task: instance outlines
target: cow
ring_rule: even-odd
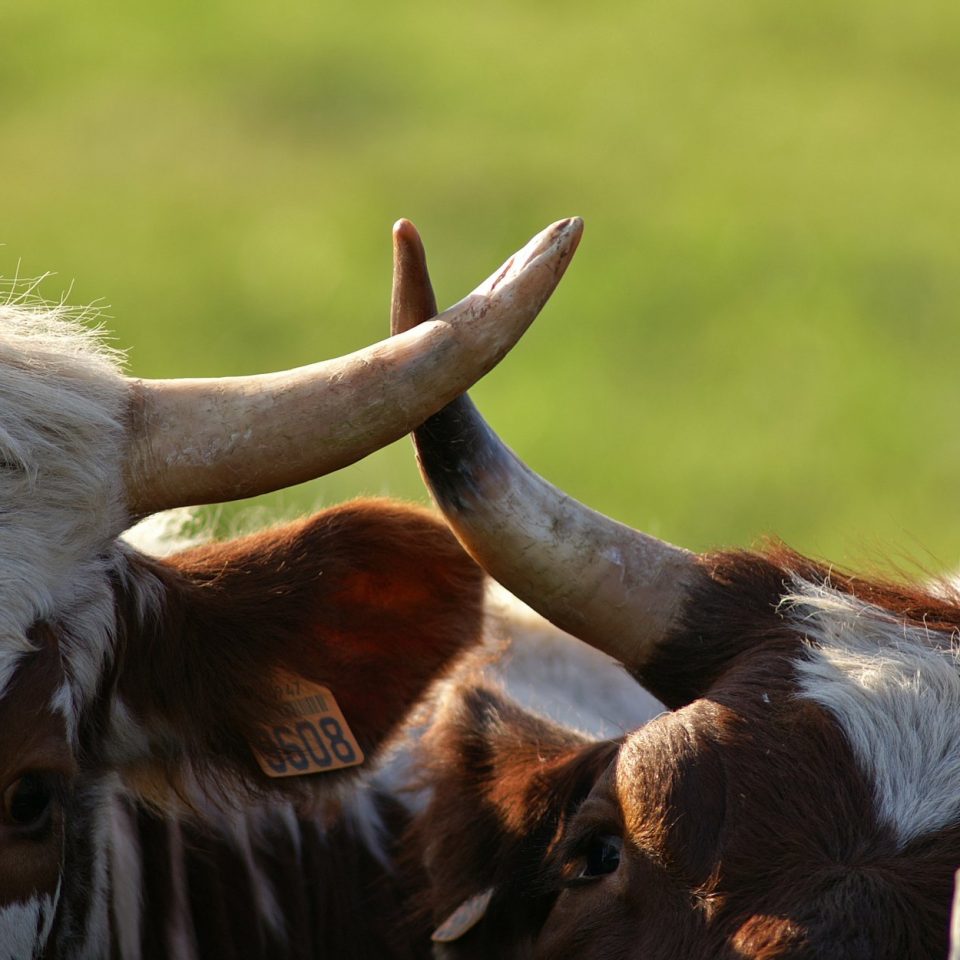
[[[135,521],[172,507],[236,499],[285,487],[336,469],[403,435],[490,369],[522,334],[556,285],[578,243],[580,222],[568,219],[546,229],[468,297],[429,324],[341,358],[280,373],[216,380],[147,381],[128,378],[100,335],[64,309],[13,296],[0,307],[0,958],[410,957],[419,942],[384,927],[404,913],[388,842],[406,820],[401,804],[358,776],[363,759],[373,759],[433,682],[482,629],[482,576],[441,522],[420,507],[362,500],[228,542],[203,544],[162,559],[142,553],[121,537]],[[400,251],[410,225],[400,222],[394,231]]]
[[[418,461],[431,494],[464,547],[496,580],[558,626],[622,663],[637,683],[665,704],[664,713],[620,737],[593,738],[524,709],[486,681],[448,686],[422,741],[426,802],[414,828],[413,843],[427,873],[437,958],[601,958],[615,960],[941,960],[946,956],[953,875],[960,861],[960,593],[947,580],[913,584],[853,575],[772,543],[760,549],[692,553],[599,515],[549,485],[504,445],[464,395],[415,430]],[[411,234],[393,311],[395,331],[413,329],[436,312],[421,243]]]

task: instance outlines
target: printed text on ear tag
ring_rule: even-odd
[[[276,694],[283,710],[272,724],[262,726],[260,735],[251,747],[260,767],[267,776],[275,778],[297,776],[331,771],[357,765],[364,761],[363,753],[330,689],[284,672],[276,677]]]

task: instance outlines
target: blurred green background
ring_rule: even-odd
[[[401,215],[415,220],[424,235],[441,306],[455,302],[544,224],[573,213],[586,219],[584,243],[554,299],[516,350],[473,393],[490,422],[535,469],[599,510],[691,548],[748,543],[773,532],[799,549],[846,563],[911,556],[930,569],[960,565],[960,375],[960,4],[874,0],[651,0],[647,2],[311,2],[11,2],[0,10],[0,275],[57,273],[41,290],[82,304],[100,299],[132,373],[145,377],[235,374],[297,365],[355,349],[385,336],[390,284],[390,225]],[[366,493],[425,499],[406,440],[352,468],[264,501],[271,513],[290,513]]]

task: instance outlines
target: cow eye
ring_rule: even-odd
[[[35,832],[45,827],[49,821],[56,791],[52,777],[40,773],[26,773],[8,786],[3,793],[3,812],[5,821],[12,826],[26,831]]]
[[[607,835],[596,835],[589,840],[585,852],[583,868],[578,879],[587,879],[611,874],[617,870],[620,863],[622,847],[622,840],[619,836]]]

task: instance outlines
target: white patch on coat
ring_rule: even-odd
[[[86,911],[82,919],[84,924],[81,945],[74,955],[79,960],[97,960],[109,953],[110,936],[109,897],[112,835],[114,824],[113,819],[115,796],[119,790],[119,780],[111,775],[89,788],[93,794],[90,805],[93,812],[91,849],[92,857]]]
[[[65,717],[69,741],[74,744],[80,714],[100,690],[103,678],[112,665],[116,650],[117,622],[115,599],[111,581],[119,582],[125,595],[133,600],[133,608],[140,620],[133,628],[156,619],[162,608],[163,587],[151,572],[129,562],[129,547],[116,541],[105,549],[101,558],[90,565],[78,565],[75,588],[51,622],[57,636],[60,657],[65,679],[54,695],[51,708]],[[104,748],[106,756],[112,760],[131,761],[146,754],[147,746],[146,732],[135,721],[126,704],[113,704]]]
[[[24,901],[11,904],[0,908],[0,960],[31,960],[40,956],[51,930],[59,892],[59,886],[56,896],[42,895]]]
[[[120,695],[115,693],[110,704],[109,726],[102,746],[104,757],[112,766],[122,766],[132,764],[151,755],[151,739],[147,730],[134,715]]]
[[[960,821],[960,676],[955,636],[909,626],[884,610],[827,587],[797,581],[794,592],[782,601],[788,618],[810,641],[805,657],[796,662],[801,695],[823,706],[837,719],[865,775],[873,783],[878,819],[893,831],[901,845]]]
[[[180,822],[171,819],[168,823],[168,846],[171,890],[173,894],[166,930],[170,957],[175,957],[179,960],[197,960],[198,952],[190,909],[183,834]]]
[[[487,677],[502,685],[508,694],[523,707],[594,738],[616,737],[639,727],[665,711],[665,707],[637,683],[616,660],[561,631],[498,585],[492,583],[487,593],[488,631],[494,639],[504,637],[510,642],[503,655],[486,669]]]
[[[51,618],[58,637],[61,660],[74,693],[75,705],[80,710],[98,691],[102,678],[112,661],[115,647],[116,627],[115,598],[108,579],[109,573],[106,569],[100,569],[88,576],[79,568],[74,596],[60,607],[55,618]]]
[[[262,828],[262,820],[274,816],[274,809],[269,808],[253,808],[243,811],[224,811],[219,827],[244,862],[253,897],[260,917],[277,938],[286,942],[286,920],[281,906],[278,901],[272,880],[256,861],[254,847]]]
[[[74,748],[77,742],[78,709],[71,684],[65,680],[59,686],[50,703],[51,712],[61,714],[65,722],[68,743]]]
[[[343,815],[346,826],[360,841],[381,867],[389,874],[393,872],[395,868],[388,850],[388,831],[376,802],[376,796],[369,783],[362,781],[355,785],[344,800]]]
[[[284,803],[272,808],[274,821],[282,824],[293,847],[295,861],[299,866],[302,862],[302,839],[300,827],[293,805],[289,803]]]
[[[112,824],[110,850],[110,861],[113,921],[115,926],[120,955],[127,960],[141,960],[141,922],[143,893],[141,852],[135,825],[127,808],[116,795],[110,799],[110,817]]]

